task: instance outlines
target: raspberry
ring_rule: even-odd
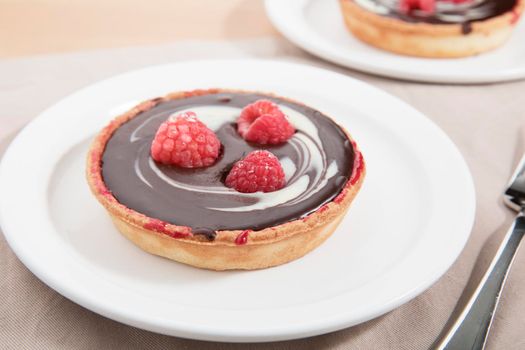
[[[435,0],[419,0],[419,8],[423,11],[429,13],[433,13],[435,10]]]
[[[244,159],[235,163],[225,180],[226,186],[233,188],[240,192],[247,193],[251,193],[259,191],[266,192],[271,192],[281,189],[286,183],[283,169],[277,157],[268,151],[263,150],[251,151]]]
[[[213,131],[211,130],[197,118],[194,112],[187,112],[170,116],[166,121],[162,123],[157,131],[151,146],[151,155],[154,160],[161,163],[175,165],[187,168],[205,167],[213,164],[219,155],[221,143]]]
[[[435,0],[401,0],[399,4],[401,12],[405,13],[409,13],[411,11],[415,9],[419,9],[425,12],[429,13],[433,13],[435,10]],[[455,1],[459,1],[457,0],[452,0]],[[458,0],[461,1],[465,1],[463,0]]]
[[[286,117],[276,104],[268,100],[259,100],[244,107],[237,121],[237,126],[239,134],[247,141],[254,142],[260,144],[277,144],[285,142],[294,134],[295,130]]]

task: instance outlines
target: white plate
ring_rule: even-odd
[[[47,284],[68,298],[104,316],[144,329],[177,336],[218,341],[268,341],[310,336],[348,327],[380,315],[410,300],[434,283],[456,259],[469,235],[474,215],[474,189],[468,169],[458,150],[442,131],[420,113],[401,101],[364,83],[339,74],[307,66],[271,61],[205,61],[157,66],[131,72],[94,84],[71,95],[44,112],[22,131],[7,151],[0,167],[0,218],[8,243],[25,265]],[[362,190],[349,213],[333,236],[320,247],[303,258],[280,267],[248,272],[211,272],[186,266],[145,253],[123,238],[112,225],[106,212],[89,192],[84,176],[84,162],[89,141],[113,116],[135,102],[178,90],[217,86],[275,92],[304,102],[332,116],[351,131],[361,147],[368,165],[368,173]]]
[[[366,72],[408,80],[445,83],[473,83],[494,82],[525,78],[525,21],[521,20],[511,38],[505,45],[495,51],[472,57],[456,59],[427,59],[398,55],[372,47],[361,42],[350,34],[345,28],[337,0],[266,0],[266,8],[268,16],[278,30],[292,42],[313,54],[335,63]]]

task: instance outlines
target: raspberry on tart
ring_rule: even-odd
[[[238,132],[245,140],[263,145],[270,144],[279,144],[285,142],[295,133],[295,129],[290,123],[285,115],[276,104],[268,100],[262,99],[250,104],[243,109],[237,121]]]
[[[230,171],[225,181],[226,186],[233,188],[238,191],[243,193],[264,192],[272,192],[280,189],[284,187],[286,182],[284,171],[278,158],[269,151],[260,150],[250,152],[244,159],[237,161]]]
[[[525,0],[392,0],[339,0],[346,27],[355,36],[362,41],[378,48],[400,54],[423,57],[444,58],[464,57],[479,54],[499,47],[509,38],[525,6]]]
[[[161,163],[175,165],[186,168],[194,168],[210,166],[215,162],[219,155],[221,143],[213,131],[211,130],[197,118],[196,114],[191,111],[170,116],[166,121],[161,124],[156,133],[151,146],[151,155],[154,160]]]
[[[413,10],[415,10],[419,9],[425,12],[430,13],[434,12],[435,8],[435,0],[400,0],[399,2],[400,10],[405,13],[409,13]]]
[[[119,232],[147,252],[197,267],[218,270],[267,268],[299,258],[318,246],[334,232],[360,188],[366,172],[364,160],[354,141],[345,130],[324,114],[297,101],[263,93],[220,89],[179,92],[145,102],[118,117],[102,130],[91,145],[87,161],[87,180],[93,193],[108,212]],[[248,141],[239,134],[236,122],[243,110],[260,100],[276,101],[266,105],[263,115],[279,116],[279,110],[273,106],[286,106],[286,110],[298,124],[295,133],[279,144],[263,145]],[[213,149],[203,157],[202,142]],[[194,153],[188,158],[178,157],[189,148]],[[184,147],[177,147],[177,141],[185,142]],[[166,150],[169,156],[160,154]],[[250,121],[248,129],[255,123]]]

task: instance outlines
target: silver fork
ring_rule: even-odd
[[[488,268],[474,292],[457,318],[449,320],[442,335],[434,344],[434,349],[445,350],[465,350],[484,349],[488,333],[492,323],[502,290],[514,258],[524,235],[525,231],[525,155],[524,153],[517,167],[504,194],[504,201],[506,205],[518,213],[512,225],[506,234]]]

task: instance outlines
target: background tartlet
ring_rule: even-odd
[[[453,23],[447,24],[437,23],[413,22],[405,21],[399,18],[377,14],[364,8],[353,0],[339,0],[345,24],[348,30],[356,37],[364,42],[379,48],[400,54],[423,57],[438,58],[449,58],[470,56],[492,50],[502,45],[510,36],[523,11],[525,0],[516,0],[515,6],[510,10],[502,14],[482,20],[478,20],[461,23]]]

